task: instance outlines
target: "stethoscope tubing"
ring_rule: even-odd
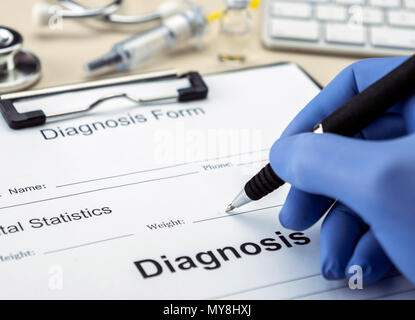
[[[159,13],[152,13],[140,15],[130,15],[116,14],[120,7],[123,1],[124,0],[116,0],[104,7],[100,8],[88,8],[82,5],[75,1],[71,0],[59,0],[60,4],[66,7],[60,13],[62,18],[69,18],[73,19],[82,18],[93,18],[91,17],[101,18],[103,21],[116,24],[136,24],[145,23],[153,21],[163,19]]]

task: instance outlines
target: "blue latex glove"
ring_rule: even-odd
[[[348,276],[348,268],[353,265],[360,265],[363,270],[363,280],[366,285],[386,276],[393,264],[409,279],[415,284],[415,134],[415,95],[394,106],[381,118],[373,123],[354,138],[349,138],[327,133],[321,134],[305,133],[345,102],[403,62],[405,57],[362,60],[346,68],[301,111],[285,130],[282,136],[273,146],[270,153],[271,166],[280,177],[292,185],[284,207],[280,213],[280,222],[285,227],[296,230],[307,229],[319,220],[333,203],[333,198],[338,200],[324,219],[321,230],[321,264],[322,274],[329,279],[340,279]]]

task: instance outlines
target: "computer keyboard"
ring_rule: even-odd
[[[366,56],[395,55],[409,55],[415,53],[415,0],[265,0],[263,11],[262,39],[265,46],[272,48],[282,48],[311,51],[328,52]]]

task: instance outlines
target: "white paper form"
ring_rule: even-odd
[[[375,286],[361,290],[348,290],[345,281],[329,282],[321,277],[319,267],[319,225],[301,234],[285,229],[278,223],[278,212],[284,202],[289,186],[284,187],[258,202],[249,204],[232,216],[224,212],[225,207],[250,177],[266,163],[270,146],[300,109],[319,92],[319,88],[295,65],[284,64],[274,66],[205,76],[209,91],[208,100],[139,107],[123,99],[110,101],[89,115],[13,132],[0,120],[1,161],[0,174],[0,264],[1,298],[119,298],[136,299],[164,298],[219,299],[248,298],[282,299],[333,298],[389,298],[395,295],[413,297],[414,287],[402,277],[392,277]],[[22,101],[17,106],[20,111],[38,109],[54,111],[83,106],[106,94],[127,91],[139,97],[165,94],[188,84],[183,80],[117,86]]]

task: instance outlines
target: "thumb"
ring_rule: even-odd
[[[328,134],[304,133],[292,136],[284,137],[276,141],[270,150],[270,163],[275,173],[288,183],[301,190],[309,193],[321,195],[339,200],[348,206],[354,209],[356,199],[360,198],[370,189],[370,184],[374,179],[376,172],[375,164],[379,158],[379,146],[382,142],[367,141]]]

